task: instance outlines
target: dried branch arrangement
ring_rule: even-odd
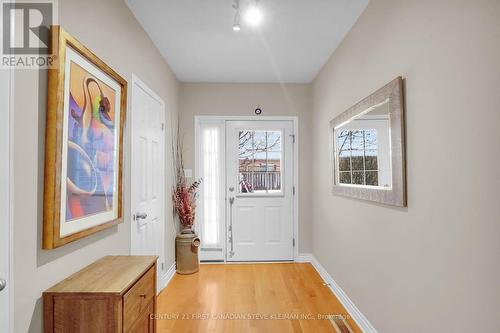
[[[178,133],[177,132],[176,146],[174,150],[176,157],[176,182],[173,195],[173,203],[176,213],[179,218],[183,230],[192,230],[195,219],[196,201],[198,194],[198,190],[201,184],[202,180],[201,178],[190,184],[187,182],[184,171],[183,152],[183,145]]]

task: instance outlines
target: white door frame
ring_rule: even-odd
[[[131,99],[129,103],[130,107],[129,119],[129,124],[131,124],[131,162],[134,156],[133,148],[134,128],[133,124],[134,118],[134,111],[132,105],[132,100],[134,96],[134,92],[135,86],[137,86],[159,102],[163,110],[162,114],[163,132],[163,147],[164,161],[163,166],[164,180],[165,184],[159,188],[161,189],[163,198],[163,216],[164,220],[162,229],[163,235],[161,238],[161,251],[163,252],[161,257],[158,269],[162,272],[161,277],[157,282],[158,287],[157,290],[158,295],[162,289],[166,286],[167,267],[165,265],[166,249],[165,251],[166,235],[166,191],[167,167],[166,145],[167,141],[167,130],[168,126],[166,126],[165,121],[167,117],[166,112],[171,112],[165,108],[165,103],[161,97],[160,97],[133,73],[132,75]],[[135,213],[135,208],[132,204],[132,198],[131,201],[130,210],[131,250],[132,248],[132,233],[135,227],[133,217]]]
[[[6,101],[7,107],[0,106],[2,117],[4,121],[0,122],[0,143],[2,155],[9,157],[0,161],[0,217],[1,221],[0,236],[0,246],[3,247],[1,253],[6,253],[0,259],[7,264],[8,276],[1,276],[8,282],[2,293],[7,295],[8,302],[7,309],[7,313],[1,316],[7,320],[6,324],[8,332],[13,332],[13,327],[14,323],[13,316],[13,285],[14,281],[13,274],[13,224],[12,220],[13,214],[13,149],[13,123],[14,101],[14,69],[0,69],[5,72],[8,72],[8,90],[5,95],[7,96]]]
[[[204,120],[220,120],[225,122],[230,121],[292,121],[295,138],[295,143],[293,146],[293,161],[294,165],[293,172],[293,185],[295,188],[295,194],[293,198],[293,235],[295,242],[294,244],[293,255],[295,261],[299,258],[299,198],[300,194],[299,183],[299,141],[300,139],[298,134],[299,120],[298,116],[222,116],[194,115],[195,129],[195,147],[200,147],[200,122]],[[195,149],[195,180],[202,176],[199,173],[200,158],[198,149]],[[223,252],[226,253],[226,242],[224,240],[223,245]],[[224,177],[224,184],[226,181],[226,173],[224,167],[224,174],[221,176]],[[227,225],[223,228],[227,233]],[[227,223],[227,218],[225,218],[225,223]],[[223,235],[225,240],[227,236]],[[224,194],[225,192],[226,187],[224,187]]]

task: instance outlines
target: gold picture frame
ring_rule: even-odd
[[[48,71],[48,99],[46,121],[43,229],[43,249],[53,249],[113,226],[122,222],[122,194],[123,142],[127,95],[127,81],[118,74],[75,38],[58,26],[51,26],[51,52],[55,56],[53,65]]]

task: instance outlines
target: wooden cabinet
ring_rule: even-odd
[[[156,322],[151,318],[151,314],[156,314],[156,256],[109,256],[101,259],[78,272],[44,292],[43,296],[44,308],[44,327],[46,333],[96,332],[151,333],[156,332]]]

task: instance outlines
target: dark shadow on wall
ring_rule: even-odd
[[[403,121],[405,135],[403,140],[405,153],[404,159],[405,167],[405,175],[404,173],[406,183],[407,209],[410,205],[409,199],[411,199],[409,196],[409,186],[408,171],[410,166],[409,153],[408,139],[409,135],[408,134],[408,127],[407,123],[408,119],[407,98],[407,78],[403,77],[402,83],[403,85],[403,109],[404,123]]]
[[[43,305],[42,298],[40,298],[36,301],[32,317],[29,328],[28,329],[28,333],[39,333],[43,332]]]

